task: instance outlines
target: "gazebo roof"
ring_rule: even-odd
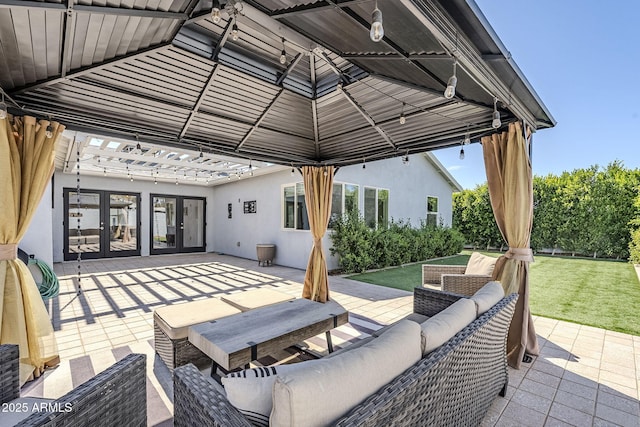
[[[223,10],[221,22],[213,23],[210,0],[103,1],[82,0],[74,2],[0,0],[0,84],[16,114],[19,106],[42,117],[50,116],[77,131],[145,141],[224,155],[290,165],[329,164],[338,166],[425,151],[460,144],[468,132],[473,140],[494,131],[491,125],[495,97],[503,125],[521,119],[534,129],[553,127],[555,121],[472,0],[378,0],[386,37],[377,43],[368,38],[374,0],[244,0],[236,20]],[[446,99],[443,94],[456,57],[458,86],[454,99]],[[240,37],[234,42],[231,33],[235,21]],[[286,52],[285,65],[279,61],[283,45]],[[398,120],[402,112],[407,117],[404,125]]]

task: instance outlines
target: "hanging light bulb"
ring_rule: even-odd
[[[291,172],[291,176],[294,176],[295,172],[294,168],[292,166]]]
[[[365,159],[363,159],[362,169],[366,169],[366,166]]]
[[[8,113],[7,108],[7,106],[4,100],[4,92],[3,90],[1,94],[0,111],[0,119],[4,119],[6,118]]]
[[[450,77],[448,81],[447,86],[444,92],[444,97],[448,99],[452,99],[455,95],[457,82],[456,69],[457,65],[457,61],[455,60],[454,59],[453,70],[453,75]]]
[[[176,186],[179,185],[178,178],[176,178],[175,184]]]
[[[460,160],[463,160],[465,158],[465,154],[464,149],[465,148],[461,147],[459,156]]]
[[[157,185],[157,177],[154,177],[154,184]]]
[[[384,31],[382,23],[383,21],[382,16],[382,12],[378,8],[376,0],[375,8],[372,14],[372,20],[370,32],[370,37],[372,41],[377,42],[383,39],[384,35]]]
[[[467,145],[471,143],[470,136],[470,134],[468,130],[465,136],[464,143],[466,145]]]
[[[199,158],[203,158],[203,153],[202,148],[200,148],[199,157]]]
[[[104,168],[103,173],[104,176],[107,176],[107,172],[106,168]]]
[[[48,138],[52,138],[53,136],[53,130],[51,124],[48,124],[46,128],[45,135]]]
[[[403,101],[402,107],[401,114],[399,118],[399,122],[402,126],[403,125],[406,123],[406,118],[404,114],[405,103]]]
[[[231,31],[233,41],[237,41],[239,37],[239,33],[238,26],[234,23],[232,27],[232,33]]]
[[[497,109],[497,105],[498,99],[494,97],[494,107],[492,125],[493,128],[496,129],[500,128],[501,124],[500,114],[498,110]]]
[[[249,168],[250,172],[250,176],[253,176],[253,169],[251,160],[250,159]]]
[[[285,40],[283,36],[282,39],[282,43],[283,47],[279,61],[282,65],[285,65],[287,60],[286,52],[285,47]]]
[[[404,157],[402,157],[402,161],[405,165],[409,163],[409,158],[408,149]]]
[[[212,21],[216,24],[218,24],[221,20],[221,13],[219,0],[213,0],[213,7],[211,11],[211,15]]]

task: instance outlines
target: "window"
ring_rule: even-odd
[[[331,215],[329,225],[330,229],[332,226],[332,222],[337,219],[342,217],[344,213],[353,212],[358,212],[359,206],[359,185],[338,183],[334,183],[333,186],[332,200]]]
[[[426,221],[428,225],[438,225],[438,198],[431,196],[427,196],[427,216]]]
[[[386,227],[388,224],[388,205],[389,191],[384,189],[369,188],[365,187],[364,192],[364,220],[369,227],[374,228],[377,226],[382,227]]]
[[[283,187],[283,227],[289,229],[309,230],[309,224],[305,200],[304,183],[296,183],[296,184]]]

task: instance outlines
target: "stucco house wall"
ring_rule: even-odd
[[[312,244],[311,231],[288,229],[283,228],[283,187],[303,181],[301,174],[296,170],[293,177],[290,171],[283,171],[248,180],[233,180],[227,184],[214,187],[213,205],[214,251],[257,260],[256,244],[265,243],[275,244],[277,249],[274,263],[302,269],[306,267]],[[441,167],[435,167],[432,156],[412,155],[408,164],[403,164],[400,158],[396,158],[367,163],[364,170],[361,164],[340,168],[333,182],[359,185],[359,205],[361,213],[364,203],[364,187],[371,187],[389,190],[389,218],[408,220],[417,227],[426,216],[426,196],[439,197],[439,217],[445,225],[450,225],[452,216],[452,192],[461,190],[459,186]],[[331,243],[328,232],[322,241],[329,269],[338,268],[338,260],[329,253]],[[256,201],[256,213],[244,213],[244,201]],[[232,207],[232,217],[228,218],[228,204]]]
[[[283,224],[283,187],[303,181],[299,171],[284,170],[248,179],[232,179],[227,183],[213,187],[166,183],[138,180],[131,182],[127,179],[95,176],[81,176],[81,189],[135,192],[141,194],[141,225],[138,234],[141,239],[141,256],[150,255],[150,194],[193,196],[206,198],[206,250],[257,260],[256,243],[274,243],[277,247],[274,263],[305,269],[312,244],[311,232],[307,230],[284,229]],[[439,199],[439,220],[450,226],[452,215],[452,192],[461,190],[459,186],[431,154],[412,155],[406,165],[398,158],[366,163],[366,168],[356,165],[340,168],[333,182],[359,185],[359,208],[363,211],[365,186],[389,190],[389,219],[408,220],[416,227],[426,216],[428,195]],[[50,184],[38,208],[36,216],[19,247],[48,263],[63,261],[64,227],[63,188],[76,188],[76,176],[56,171],[52,185]],[[331,242],[327,233],[322,241],[330,270],[338,267],[338,259],[330,255]],[[244,202],[256,201],[256,213],[244,213]],[[231,219],[228,210],[231,205]]]

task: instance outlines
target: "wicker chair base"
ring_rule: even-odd
[[[154,321],[154,349],[168,368],[172,371],[177,367],[192,363],[200,368],[205,367],[211,364],[211,359],[188,341],[188,337],[174,340],[167,336],[163,330]]]

